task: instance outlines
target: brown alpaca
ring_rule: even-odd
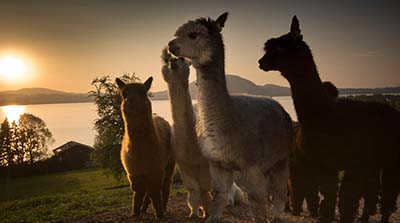
[[[151,103],[147,95],[153,80],[151,76],[144,84],[138,83],[132,83],[126,84],[117,77],[116,82],[119,88],[122,99],[121,109],[125,125],[125,132],[122,143],[121,154],[121,160],[126,172],[133,193],[132,216],[137,216],[142,212],[146,212],[148,206],[151,200],[152,205],[155,210],[157,218],[162,218],[168,201],[170,190],[170,186],[175,165],[175,163],[172,158],[170,142],[171,136],[171,128],[168,122],[158,116],[153,117],[152,112]]]

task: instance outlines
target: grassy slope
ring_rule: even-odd
[[[112,178],[108,178],[102,175],[100,170],[92,170],[76,171],[40,176],[13,179],[8,181],[0,181],[0,218],[2,222],[40,222],[65,219],[82,216],[129,207],[131,203],[131,199],[132,193],[126,180],[120,183],[116,183]]]

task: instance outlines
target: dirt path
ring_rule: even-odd
[[[88,223],[97,223],[120,222],[148,223],[155,222],[169,223],[188,222],[201,223],[206,221],[203,219],[188,219],[189,211],[186,204],[186,195],[178,195],[171,198],[168,206],[168,210],[164,219],[158,221],[154,219],[154,215],[151,209],[148,213],[144,214],[134,220],[130,215],[130,210],[128,207],[117,211],[100,213],[92,216],[74,219],[67,219],[63,221],[57,221],[59,222]],[[250,212],[248,205],[243,204],[235,207],[228,207],[223,216],[223,222],[230,223],[254,223],[251,219]],[[283,222],[292,223],[312,223],[317,222],[316,219],[308,217],[306,212],[304,216],[298,217],[287,214],[282,214]],[[392,217],[392,222],[395,223],[400,222],[400,214],[398,210]],[[380,219],[380,215],[375,215],[370,219],[369,223],[378,223]]]

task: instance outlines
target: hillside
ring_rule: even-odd
[[[23,89],[11,91],[4,91],[0,92],[0,106],[7,105],[11,105],[34,104],[44,104],[65,103],[75,103],[90,102],[94,100],[87,95],[89,94],[81,93],[71,93],[60,91],[43,88],[23,88]]]
[[[271,84],[267,84],[262,86],[254,83],[248,80],[236,75],[226,75],[228,89],[231,94],[246,94],[268,96],[272,97],[277,96],[291,96],[291,92],[289,87],[285,87]],[[379,94],[396,93],[400,93],[400,87],[390,87],[386,88],[347,88],[339,89],[340,94]],[[166,91],[154,92],[154,100],[168,100],[168,92]],[[189,84],[189,88],[192,98],[192,99],[196,99],[196,86],[194,81]]]

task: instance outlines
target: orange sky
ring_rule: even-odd
[[[153,92],[166,89],[160,73],[160,51],[173,37],[176,28],[190,19],[195,19],[201,16],[210,16],[215,18],[224,11],[229,11],[230,15],[223,32],[226,48],[226,73],[237,74],[258,84],[274,84],[288,86],[287,82],[276,73],[266,73],[258,69],[257,61],[263,54],[263,44],[268,38],[275,37],[288,32],[291,19],[294,14],[298,16],[305,41],[311,46],[322,80],[330,80],[340,87],[369,87],[400,86],[400,45],[398,39],[400,32],[398,24],[400,7],[396,1],[337,1],[329,3],[319,1],[303,3],[296,1],[237,1],[227,2],[203,1],[196,3],[185,1],[148,1],[140,4],[125,0],[117,1],[96,0],[78,1],[53,1],[47,0],[27,1],[17,0],[0,3],[0,56],[11,53],[22,58],[29,63],[29,69],[24,78],[17,81],[10,81],[0,77],[0,91],[30,87],[41,87],[74,92],[86,92],[92,89],[90,85],[93,78],[100,75],[109,75],[113,78],[127,72],[136,72],[142,80],[150,75],[154,76]],[[196,75],[191,75],[192,81]]]

